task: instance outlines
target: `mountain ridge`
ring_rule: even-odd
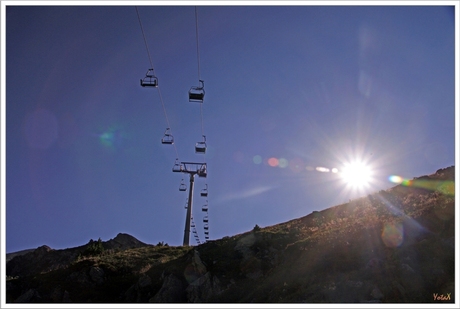
[[[262,228],[255,226],[252,231],[207,242],[194,247],[171,247],[160,243],[156,246],[143,243],[130,235],[120,233],[115,238],[105,242],[92,240],[84,246],[57,251],[43,245],[30,253],[16,257],[7,263],[7,302],[149,303],[254,303],[362,303],[455,302],[455,296],[455,234],[455,169],[452,165],[433,174],[413,178],[391,188],[285,222]]]

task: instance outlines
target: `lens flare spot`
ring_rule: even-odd
[[[255,155],[253,158],[253,162],[256,164],[261,164],[262,162],[262,157],[259,155]]]
[[[404,231],[402,223],[398,222],[394,223],[388,223],[384,226],[381,237],[384,244],[388,247],[397,247],[401,245],[403,241],[404,235]]]
[[[298,172],[304,169],[304,162],[299,158],[295,158],[291,160],[289,164],[290,169],[294,172]]]
[[[330,170],[329,168],[323,167],[316,167],[316,171],[321,172],[329,172]]]
[[[280,158],[278,164],[278,165],[280,168],[284,168],[288,166],[289,163],[287,159],[283,158]]]
[[[276,158],[273,157],[268,159],[268,164],[273,167],[274,167],[278,166],[279,162],[280,161]]]
[[[388,178],[390,182],[396,183],[399,184],[403,182],[403,178],[399,176],[393,175],[392,176],[388,176],[390,177]]]
[[[236,162],[241,163],[244,161],[244,156],[243,152],[239,151],[237,151],[233,154],[233,158]]]
[[[50,147],[55,141],[58,137],[58,124],[57,120],[55,116],[51,111],[44,109],[38,109],[31,113],[26,116],[25,123],[25,136],[28,143],[31,148],[42,149],[46,149]]]
[[[126,133],[122,128],[115,125],[110,127],[105,131],[97,135],[99,138],[100,143],[104,146],[111,149],[117,149],[122,148],[127,138],[127,134]]]
[[[331,172],[334,173],[338,173],[338,169],[336,168],[332,168]]]

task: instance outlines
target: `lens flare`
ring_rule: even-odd
[[[316,171],[321,172],[328,172],[330,171],[329,168],[323,167],[316,167]]]
[[[299,158],[295,158],[289,161],[289,167],[292,171],[297,173],[298,172],[302,171],[304,168],[304,162]]]
[[[103,132],[97,135],[101,144],[102,145],[110,149],[117,149],[121,148],[124,144],[125,140],[127,139],[127,135],[125,131],[120,127],[115,125],[113,125]]]
[[[279,162],[278,164],[280,168],[284,168],[288,166],[288,164],[289,164],[287,159],[283,158],[281,158],[280,157]]]
[[[398,222],[396,223],[388,223],[384,226],[381,237],[384,244],[388,247],[392,247],[392,248],[400,246],[402,244],[404,237],[404,231],[402,223]]]
[[[388,176],[390,177],[388,178],[390,182],[396,183],[399,184],[403,182],[403,178],[399,176],[394,175],[390,175],[392,176]]]
[[[368,185],[370,180],[371,172],[368,166],[360,162],[355,162],[353,163],[349,163],[345,165],[341,173],[343,180],[348,184],[353,187],[360,187]]]
[[[440,192],[446,195],[455,196],[455,182],[448,180],[426,179],[415,179],[411,180],[409,179],[405,179],[399,176],[392,175],[387,179],[394,183],[400,184],[403,186],[412,187],[416,187]]]
[[[256,164],[261,164],[262,162],[262,157],[259,155],[255,155],[253,158],[253,162]]]
[[[268,159],[268,164],[273,167],[278,166],[279,162],[280,161],[276,158],[273,157]]]

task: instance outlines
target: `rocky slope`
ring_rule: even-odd
[[[7,263],[12,259],[17,256],[23,255],[31,252],[35,250],[36,249],[28,249],[19,251],[15,252],[9,253],[6,254],[6,258],[5,262]]]
[[[119,234],[114,240],[91,242],[84,246],[62,250],[53,250],[45,245],[30,253],[16,257],[7,263],[6,302],[60,303],[309,303],[455,303],[455,230],[454,167],[448,167],[431,175],[415,178],[392,188],[287,222],[264,228],[257,227],[247,233],[208,242],[195,247],[171,247],[160,244],[156,246],[145,244],[126,234]]]

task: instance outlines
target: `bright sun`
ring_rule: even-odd
[[[366,165],[360,162],[354,162],[345,165],[341,172],[341,176],[344,181],[350,186],[355,188],[359,188],[364,187],[368,185],[371,179],[371,172],[370,168]]]

